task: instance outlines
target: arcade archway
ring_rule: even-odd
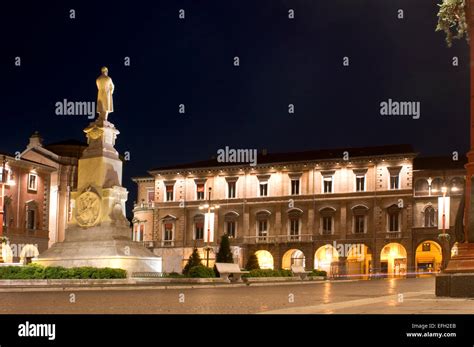
[[[269,252],[265,250],[260,250],[256,252],[255,253],[256,257],[257,257],[260,269],[273,269],[274,267],[274,262],[273,257],[270,252]]]
[[[293,265],[305,267],[305,258],[304,254],[301,250],[297,249],[290,249],[283,255],[282,262],[282,268],[287,270],[291,269],[292,264]]]
[[[441,271],[442,259],[442,249],[440,245],[436,242],[428,240],[420,243],[416,249],[415,261],[416,271],[419,273],[432,273]]]
[[[331,276],[333,273],[332,268],[333,270],[333,263],[337,264],[339,258],[339,254],[335,248],[331,245],[327,244],[319,248],[315,253],[314,264],[314,268],[318,270],[322,270],[327,272],[328,276]]]
[[[401,277],[406,275],[407,267],[407,253],[405,247],[398,243],[389,243],[382,249],[380,258],[381,268],[381,273],[393,277]]]

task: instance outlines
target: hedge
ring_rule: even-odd
[[[241,277],[290,277],[293,275],[292,274],[291,270],[285,270],[259,269],[253,269],[255,270],[251,270],[248,274],[245,274]]]
[[[55,267],[45,267],[35,264],[30,264],[24,267],[18,266],[12,266],[0,267],[0,279],[113,279],[126,278],[126,271],[122,269],[108,268],[80,267],[73,268]]]

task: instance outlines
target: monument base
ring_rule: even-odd
[[[134,272],[162,272],[162,258],[158,257],[139,243],[131,241],[129,237],[125,236],[131,231],[128,227],[99,226],[94,228],[83,229],[76,227],[69,228],[66,232],[66,236],[65,241],[56,243],[37,258],[32,261],[37,264],[45,266],[61,266],[66,268],[87,266],[94,267],[101,267],[120,268],[127,271],[127,276],[131,277]]]
[[[458,245],[458,254],[453,256],[449,262],[448,265],[444,271],[436,277],[436,296],[461,297],[474,297],[474,244],[470,243],[462,243]]]

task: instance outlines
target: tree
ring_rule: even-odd
[[[254,252],[253,254],[251,254],[249,258],[246,266],[246,270],[250,271],[253,270],[259,270],[260,268],[258,261],[258,259]]]
[[[448,46],[451,47],[453,39],[459,39],[466,35],[466,40],[469,40],[468,29],[468,23],[466,19],[466,0],[443,0],[441,4],[437,5],[440,7],[438,14],[438,23],[435,31],[444,31],[446,35],[446,41]]]
[[[232,252],[230,248],[230,243],[229,238],[227,234],[224,234],[221,239],[219,250],[216,257],[216,262],[219,263],[233,263],[233,256]]]
[[[191,268],[195,267],[196,266],[202,265],[201,258],[198,252],[197,248],[194,248],[192,253],[188,259],[188,261],[183,270],[183,274],[188,275]]]

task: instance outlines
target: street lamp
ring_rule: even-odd
[[[208,196],[208,202],[198,207],[201,210],[207,210],[205,217],[205,227],[206,231],[204,240],[206,243],[206,247],[204,248],[206,252],[206,266],[209,267],[209,255],[212,248],[210,246],[210,242],[213,242],[214,226],[214,215],[213,211],[221,207],[217,204],[211,204],[211,193],[212,189],[210,186],[208,190],[209,191]]]
[[[446,268],[447,263],[447,259],[449,248],[449,241],[450,235],[446,233],[446,225],[449,229],[450,198],[445,195],[447,195],[448,189],[444,184],[441,189],[443,196],[438,198],[438,208],[441,208],[441,219],[441,225],[438,226],[438,229],[442,229],[442,233],[438,237],[442,244],[442,250],[443,248],[442,257],[442,271]]]

